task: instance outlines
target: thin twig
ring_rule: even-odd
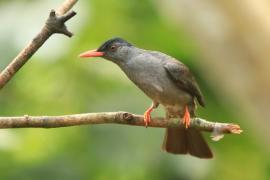
[[[72,36],[72,33],[68,31],[65,25],[65,22],[74,16],[76,13],[72,11],[68,12],[78,0],[66,0],[57,8],[56,12],[53,10],[51,11],[49,16],[45,24],[41,30],[32,41],[28,43],[28,44],[12,61],[0,74],[0,89],[4,87],[9,81],[20,69],[32,56],[44,43],[52,34],[56,33],[60,33],[70,37]]]
[[[127,112],[104,112],[102,113],[94,113],[78,114],[58,116],[28,116],[28,115],[17,117],[0,117],[0,129],[9,128],[57,128],[62,127],[82,125],[97,124],[120,124],[127,125],[144,126],[143,116],[139,115],[132,114]],[[221,135],[230,133],[235,134],[240,134],[242,131],[239,125],[235,124],[212,122],[197,117],[191,119],[190,127],[194,127],[201,131],[206,131],[210,132],[219,133],[216,135]],[[185,127],[181,119],[173,119],[167,120],[163,118],[153,118],[148,126],[151,127],[157,127],[161,128],[172,127]]]

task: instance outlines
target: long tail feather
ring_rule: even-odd
[[[201,133],[197,130],[193,128],[189,128],[187,129],[180,127],[182,128],[167,128],[166,131],[163,144],[162,149],[169,153],[178,154],[185,154],[189,153],[190,155],[195,156],[201,158],[212,158],[213,156],[212,152],[203,137]]]

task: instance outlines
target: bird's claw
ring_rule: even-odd
[[[147,128],[149,123],[151,122],[151,114],[150,116],[151,111],[147,110],[144,114],[144,119],[145,127]]]
[[[144,119],[145,127],[147,128],[149,123],[151,122],[151,113],[155,107],[156,108],[158,105],[158,103],[152,103],[152,105],[145,111],[144,115]]]
[[[183,123],[185,126],[185,128],[189,128],[190,126],[190,115],[187,105],[185,108],[185,111],[183,119]]]

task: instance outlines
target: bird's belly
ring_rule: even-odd
[[[173,87],[165,87],[163,91],[158,93],[156,98],[159,103],[165,106],[181,106],[181,107],[189,103],[191,98],[191,96],[187,93],[186,92],[181,90],[177,87],[171,86]]]
[[[153,78],[152,76],[151,80],[145,79],[139,81],[141,82],[136,82],[135,84],[149,97],[154,101],[159,103],[165,106],[183,106],[187,104],[190,102],[191,96],[187,93],[179,88],[171,82],[171,80],[166,77],[164,77],[160,79],[157,77]]]

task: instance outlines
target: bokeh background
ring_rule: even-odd
[[[78,54],[86,50],[96,48],[107,39],[117,36],[122,37],[142,48],[161,51],[177,58],[189,66],[197,78],[206,99],[207,105],[206,109],[198,108],[198,115],[211,121],[232,122],[239,123],[244,131],[242,135],[227,135],[219,142],[211,141],[209,133],[204,133],[216,157],[212,160],[202,160],[188,156],[169,155],[161,151],[164,129],[147,128],[116,125],[106,125],[86,126],[51,129],[14,129],[0,130],[0,179],[95,179],[99,180],[114,179],[122,180],[129,179],[195,179],[242,179],[247,180],[270,179],[270,122],[269,99],[270,82],[269,77],[270,63],[269,59],[270,39],[270,2],[262,0],[230,1],[191,0],[85,0],[77,3],[73,9],[79,13],[67,23],[69,28],[76,35],[70,39],[61,35],[53,35],[0,93],[0,116],[43,115],[58,115],[78,113],[110,111],[125,111],[142,114],[151,102],[137,87],[130,82],[117,66],[100,58],[89,60],[78,58]],[[2,70],[10,61],[39,31],[47,17],[49,10],[59,5],[63,0],[36,1],[32,0],[0,0],[0,51],[1,57],[0,66]],[[161,107],[153,114],[157,116],[165,115]]]

